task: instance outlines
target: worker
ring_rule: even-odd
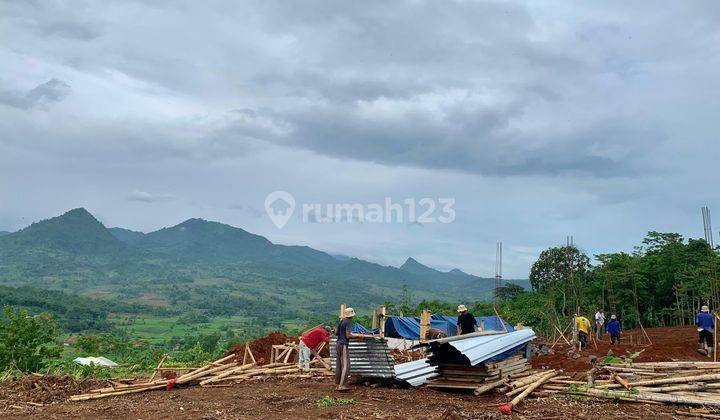
[[[586,345],[588,336],[590,333],[591,325],[590,321],[586,317],[582,315],[582,312],[579,312],[576,316],[576,320],[578,332],[578,339],[581,345],[580,350],[584,349]]]
[[[607,325],[607,330],[610,336],[611,344],[619,344],[620,338],[621,325],[617,318],[615,314],[612,314],[609,321]]]
[[[300,339],[298,347],[298,367],[305,371],[309,371],[312,351],[318,351],[322,343],[329,344],[329,335],[333,329],[328,326],[318,326],[306,332]]]
[[[714,328],[714,316],[709,313],[709,309],[707,305],[701,306],[701,312],[696,315],[696,326],[698,327],[699,337],[699,344],[698,351],[709,356],[712,355],[714,344],[714,338],[713,334]],[[703,348],[703,344],[705,344],[705,348]]]
[[[458,305],[457,311],[460,315],[458,316],[457,323],[457,335],[467,334],[476,332],[478,323],[475,317],[470,313],[469,313],[467,308],[464,304]]]
[[[595,315],[595,324],[596,336],[598,340],[601,340],[602,338],[605,326],[605,320],[604,309],[599,307]]]
[[[375,337],[371,335],[352,333],[353,320],[355,313],[354,308],[346,308],[343,314],[344,315],[339,324],[336,330],[337,337],[336,350],[336,369],[335,373],[336,391],[342,392],[349,391],[350,388],[346,385],[350,370],[349,344],[349,340],[353,339],[358,340]]]

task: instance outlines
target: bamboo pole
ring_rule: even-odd
[[[558,339],[561,338],[569,345],[571,345],[569,339],[568,341],[564,334],[564,331],[561,331],[555,324],[554,326],[555,330],[557,330],[560,334],[560,338],[559,336]],[[551,349],[556,345],[557,341],[556,342],[555,341],[551,347],[550,347]],[[567,330],[567,326],[566,329],[564,330]]]
[[[651,401],[662,403],[680,404],[706,406],[720,407],[720,400],[705,399],[688,397],[677,395],[672,395],[656,393],[635,393],[593,389],[592,388],[583,391],[567,390],[563,392],[567,394],[579,395],[611,399],[625,399],[644,402]]]
[[[720,380],[720,374],[701,374],[703,375],[689,376],[683,376],[671,378],[667,378],[650,380],[639,381],[630,383],[632,387],[647,385],[651,385],[672,384],[677,383],[700,382],[716,381]]]
[[[682,384],[666,386],[656,387],[638,387],[634,389],[640,392],[656,392],[660,393],[682,391],[695,391],[707,389],[706,385],[703,383],[697,383],[693,384]]]
[[[547,371],[539,371],[513,382],[509,383],[508,386],[513,389],[527,385],[533,382],[543,375],[547,373]]]
[[[114,392],[82,394],[78,395],[74,395],[70,397],[70,401],[82,401],[86,400],[103,398],[108,397],[128,394],[142,392],[150,390],[159,389],[166,387],[166,380],[164,383],[156,385],[146,387],[142,388],[131,389]]]
[[[718,419],[720,419],[720,415],[715,414],[705,413],[686,411],[676,410],[675,414],[687,416],[697,418]]]
[[[720,318],[718,318],[717,314],[714,314],[715,318],[713,325],[713,331],[714,329],[713,336],[714,345],[713,348],[713,354],[714,362],[717,362],[717,350],[716,352],[717,346],[717,323]]]
[[[528,395],[545,382],[558,374],[554,370],[549,372],[527,387],[521,394],[517,396],[510,402],[499,407],[501,413],[506,414],[512,414],[512,408],[518,404]]]
[[[155,369],[152,376],[150,378],[147,382],[150,383],[154,381],[155,377],[159,371],[167,357],[167,355],[163,355],[163,356]]]
[[[618,374],[614,374],[610,377],[618,383],[627,389],[631,391],[632,387],[628,381],[623,378]]]
[[[237,361],[231,363],[222,365],[203,371],[193,374],[187,374],[180,377],[175,380],[175,384],[180,385],[205,376],[215,373],[230,369],[238,365]]]
[[[238,372],[242,372],[243,371],[248,370],[256,364],[245,364],[228,370],[210,378],[204,380],[200,382],[200,385],[204,385],[212,383],[222,379],[223,378],[230,376]]]
[[[474,394],[477,396],[481,395],[494,389],[498,387],[508,383],[509,379],[505,378],[506,379],[502,379],[480,386],[474,390]]]
[[[232,359],[236,357],[235,353],[227,356],[215,361],[211,363],[196,369],[193,371],[187,373],[179,378],[178,379],[183,378],[181,377],[186,376],[202,372],[212,368],[213,365],[218,366],[216,365],[221,364],[224,362]]]

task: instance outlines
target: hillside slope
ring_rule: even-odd
[[[490,297],[494,283],[456,270],[446,273],[427,267],[412,259],[400,268],[382,265],[354,258],[339,258],[309,247],[278,245],[263,237],[229,225],[200,219],[190,219],[174,226],[147,233],[118,228],[107,229],[85,209],[74,209],[60,216],[35,223],[20,231],[0,237],[0,284],[64,290],[96,297],[204,311],[214,315],[265,314],[269,321],[291,317],[303,317],[323,311],[335,310],[340,301],[360,307],[380,304],[398,299],[404,286],[418,299],[468,300]]]

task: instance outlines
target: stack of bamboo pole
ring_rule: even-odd
[[[534,371],[526,377],[498,385],[496,391],[504,392],[508,397],[519,395],[541,397],[555,394],[576,395],[595,398],[656,404],[673,404],[714,407],[720,408],[720,363],[712,362],[654,362],[623,365],[608,365],[595,368],[596,376],[585,381],[574,380],[566,376],[550,375],[545,371]],[[542,384],[531,387],[544,378]]]
[[[128,384],[117,383],[110,387],[95,389],[86,394],[72,395],[69,400],[78,401],[95,399],[161,389],[169,389],[178,385],[225,386],[234,383],[267,377],[306,378],[322,375],[331,375],[331,372],[323,368],[314,368],[309,371],[303,371],[294,364],[290,363],[274,363],[266,365],[258,365],[254,363],[242,364],[236,361],[237,357],[233,354],[186,373],[174,379],[168,379],[153,380],[144,383]]]

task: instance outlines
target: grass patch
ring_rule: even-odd
[[[354,404],[355,400],[351,398],[334,398],[327,395],[317,401],[317,406],[322,408],[323,407],[329,407],[334,406]]]

